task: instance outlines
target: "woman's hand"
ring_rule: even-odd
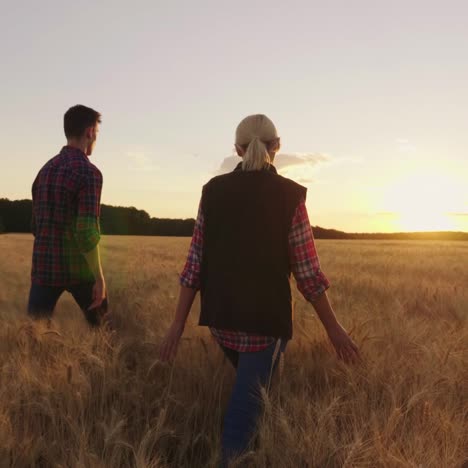
[[[197,291],[198,290],[182,286],[181,286],[174,320],[165,337],[163,340],[160,350],[160,359],[163,361],[172,361],[175,357],[180,339],[184,330],[185,324]]]
[[[335,326],[327,331],[329,337],[334,347],[339,358],[344,361],[348,363],[354,363],[361,359],[359,353],[358,349],[356,345],[343,327],[339,323]]]
[[[337,353],[338,357],[346,362],[355,362],[360,360],[359,352],[357,347],[346,331],[337,320],[326,293],[326,291],[318,297],[316,299],[312,304],[326,330],[330,340],[332,343]]]
[[[164,362],[168,361],[172,361],[176,355],[179,342],[184,330],[185,322],[180,322],[174,321],[168,331],[165,337],[162,342],[160,350],[160,360]]]

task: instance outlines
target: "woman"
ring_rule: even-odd
[[[301,293],[314,307],[341,359],[352,361],[359,357],[357,347],[337,320],[326,294],[329,283],[320,268],[305,204],[306,188],[278,175],[272,163],[281,144],[275,126],[266,115],[251,115],[242,120],[236,131],[236,151],[243,160],[233,172],[213,178],[204,187],[187,261],[180,280],[181,286],[175,317],[161,347],[161,360],[173,359],[196,293],[200,288],[201,294],[200,325],[208,326],[224,352],[236,370],[236,379],[224,421],[222,444],[223,465],[227,466],[229,460],[245,451],[252,437],[261,408],[260,387],[268,385],[280,356],[292,334],[292,304],[289,278],[291,270]]]

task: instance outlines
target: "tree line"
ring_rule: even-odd
[[[137,209],[133,207],[122,207],[102,204],[100,224],[102,234],[119,235],[175,236],[180,237],[190,237],[193,232],[195,222],[194,218],[184,219],[152,218],[146,211]],[[342,231],[313,226],[313,231],[315,239],[344,239],[367,240],[468,240],[468,232],[424,232],[382,233],[347,233]],[[0,198],[0,233],[14,232],[19,233],[31,233],[32,200],[12,200]]]
[[[170,236],[178,236],[183,237],[192,235],[195,222],[195,219],[179,219],[153,218],[144,210],[139,210],[133,207],[125,207],[113,206],[101,204],[101,213],[100,224],[102,234],[127,235]],[[0,201],[0,232],[31,233],[32,205],[32,200],[10,200],[3,198]]]

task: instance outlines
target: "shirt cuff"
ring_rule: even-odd
[[[186,287],[192,289],[199,290],[200,288],[200,283],[199,279],[192,277],[194,276],[190,277],[186,272],[184,272],[179,275],[179,282],[181,286]]]
[[[323,272],[319,271],[314,278],[307,279],[303,284],[298,284],[298,288],[306,300],[311,303],[318,299],[325,291],[329,289],[330,283]]]
[[[83,254],[89,252],[95,248],[98,244],[100,240],[100,235],[99,231],[95,230],[89,230],[76,233],[76,239],[79,251]]]

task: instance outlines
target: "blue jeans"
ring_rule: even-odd
[[[104,300],[100,307],[91,309],[89,307],[93,301],[93,290],[94,282],[88,282],[79,284],[59,287],[39,285],[32,283],[29,296],[28,307],[28,314],[33,318],[51,318],[57,302],[59,298],[64,291],[71,293],[76,302],[84,313],[86,319],[91,326],[100,326],[103,317],[107,311],[107,299]]]
[[[255,352],[238,352],[222,346],[224,353],[236,369],[236,379],[225,416],[222,438],[222,466],[227,467],[230,459],[245,452],[255,432],[257,421],[262,409],[260,387],[269,387],[270,381],[279,361],[281,354],[285,349],[287,341],[282,339],[278,339],[264,350]]]

